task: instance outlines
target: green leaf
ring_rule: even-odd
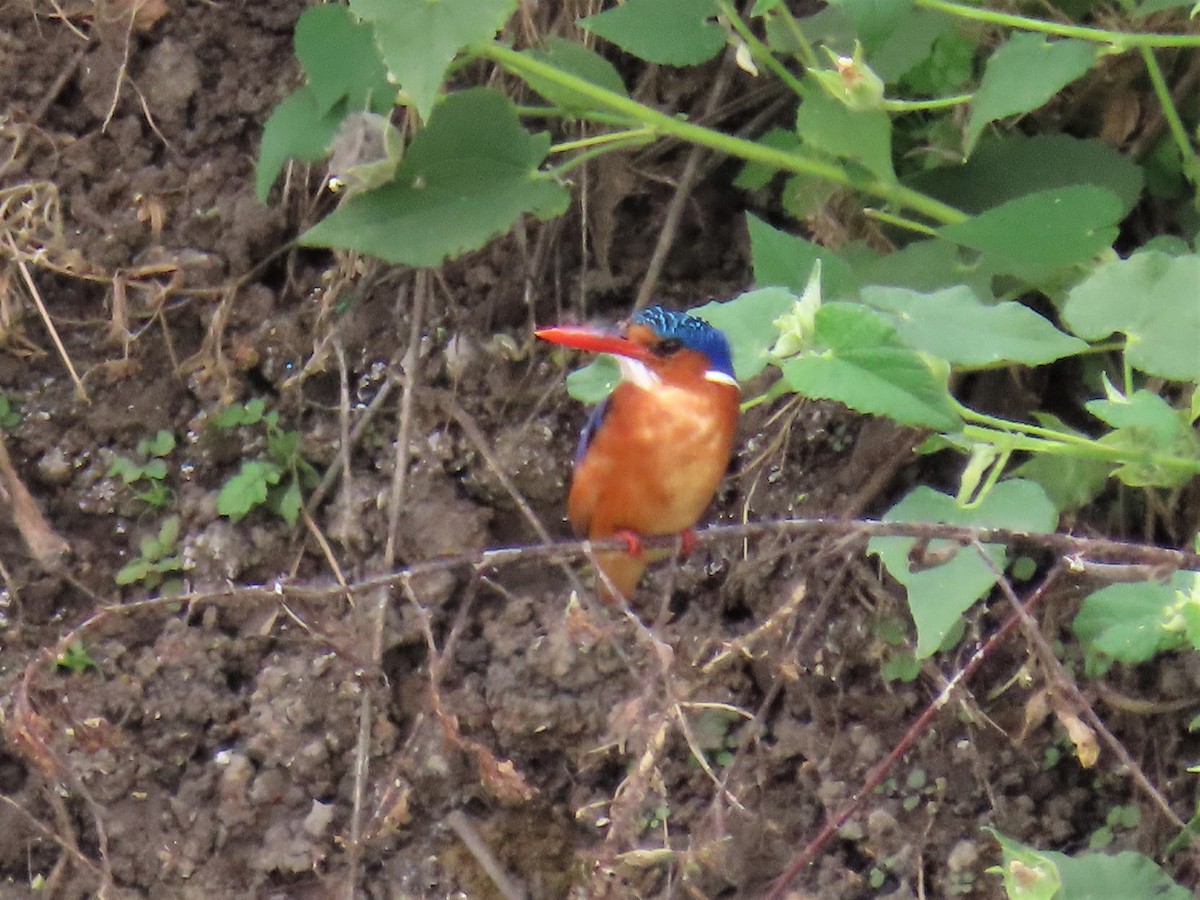
[[[991,299],[990,285],[991,277],[976,265],[967,265],[961,258],[965,255],[975,255],[948,241],[936,238],[915,241],[895,252],[881,255],[865,245],[854,245],[843,249],[843,255],[860,283],[867,285],[905,287],[917,291],[927,292],[959,285],[968,285],[980,299]]]
[[[1139,389],[1127,397],[1116,396],[1088,401],[1085,406],[1089,412],[1114,428],[1140,428],[1148,439],[1147,444],[1168,447],[1191,430],[1185,426],[1180,416],[1165,399],[1147,389]]]
[[[900,88],[910,95],[937,97],[954,93],[972,78],[977,43],[969,37],[953,29],[938,36],[934,41],[927,56],[902,74]]]
[[[111,463],[107,473],[111,477],[119,477],[126,486],[143,477],[145,471],[142,465],[124,456],[116,456]]]
[[[723,331],[730,342],[735,373],[739,381],[746,381],[761,372],[769,362],[768,353],[779,333],[774,321],[791,309],[796,299],[789,290],[779,287],[767,287],[746,292],[731,300],[722,302],[714,301],[690,311]]]
[[[76,638],[63,653],[56,658],[56,667],[68,669],[78,675],[89,668],[99,670],[98,665],[80,638]]]
[[[1000,362],[1014,362],[1034,366],[1088,350],[1088,343],[1060,331],[1044,318],[1022,304],[1008,301],[985,306],[968,286],[959,286],[930,293],[923,293],[895,287],[864,287],[861,295],[864,303],[889,314],[900,337],[913,348],[931,353],[955,365],[979,367]]]
[[[920,673],[921,664],[914,653],[906,648],[888,654],[881,666],[880,673],[881,678],[887,682],[898,681],[909,683],[915,680]]]
[[[590,405],[600,402],[617,386],[621,379],[619,367],[614,357],[606,354],[598,357],[587,365],[569,374],[566,380],[566,385],[569,396],[576,400]]]
[[[790,288],[796,294],[803,293],[814,263],[819,258],[822,262],[823,293],[826,298],[833,299],[856,296],[858,284],[848,264],[833,251],[773,227],[751,213],[746,215],[750,241],[755,284],[762,286],[778,285]]]
[[[1174,881],[1151,858],[1130,850],[1119,853],[1079,853],[1072,857],[1048,849],[1041,854],[1056,865],[1062,880],[1062,894],[1055,894],[1055,900],[1091,900],[1095,898],[1151,898],[1158,900],[1193,900],[1194,894]],[[1014,898],[1022,898],[1021,894],[1013,894]]]
[[[1177,635],[1165,630],[1166,616],[1174,599],[1176,589],[1184,589],[1191,579],[1187,573],[1176,573],[1169,583],[1146,582],[1110,585],[1087,596],[1071,626],[1075,636],[1091,651],[1117,661],[1135,664],[1149,660],[1159,652],[1178,643]]]
[[[873,46],[868,44],[869,56],[872,68],[888,84],[894,83],[912,69],[927,60],[933,53],[939,39],[954,33],[955,18],[942,12],[922,9],[914,9],[907,12],[879,43]],[[971,72],[968,64],[966,76],[957,83],[949,85],[943,93],[948,93],[968,78]],[[968,45],[972,54],[974,45]]]
[[[293,430],[280,430],[276,429],[267,435],[267,454],[282,468],[290,468],[300,456],[301,438],[300,432]]]
[[[302,495],[300,486],[297,479],[291,478],[276,500],[276,509],[281,518],[290,525],[294,525],[298,518],[302,505]]]
[[[393,183],[351,198],[300,238],[301,244],[347,249],[374,255],[390,263],[430,267],[483,245],[491,237],[506,230],[524,212],[547,218],[563,213],[571,197],[563,186],[537,170],[551,143],[547,134],[531,135],[523,129],[511,102],[501,94],[482,88],[474,88],[447,98],[436,108],[428,126],[415,137]]]
[[[1093,43],[1074,39],[1049,41],[1037,34],[1023,32],[1015,34],[989,57],[983,77],[975,95],[965,135],[965,154],[969,156],[986,124],[1004,117],[1033,110],[1041,106],[1068,84],[1088,71],[1097,59],[1100,48]]]
[[[256,424],[263,419],[266,405],[264,399],[260,398],[253,398],[240,407],[233,407],[238,410],[239,423],[245,425],[251,425]]]
[[[342,120],[332,144],[327,170],[330,189],[348,196],[374,189],[392,181],[404,151],[404,137],[387,116],[371,112],[350,112]]]
[[[1077,509],[1094,499],[1106,486],[1113,467],[1108,461],[1072,456],[1040,453],[1033,456],[1014,470],[1012,474],[1017,477],[1035,481],[1041,486],[1058,510],[1063,511]],[[1088,436],[1071,427],[1055,416],[1045,413],[1035,413],[1038,423],[1043,426],[1082,437]]]
[[[153,437],[144,439],[137,444],[137,452],[151,456],[162,457],[168,455],[176,445],[175,434],[162,428]]]
[[[167,516],[162,523],[158,536],[159,545],[166,550],[173,549],[177,543],[181,527],[181,518],[177,515]]]
[[[1101,340],[1116,332],[1123,332],[1127,337],[1126,358],[1131,365],[1146,373],[1180,381],[1200,381],[1200,304],[1197,300],[1197,287],[1200,283],[1200,255],[1172,257],[1156,251],[1136,253],[1126,260],[1113,260],[1099,267],[1085,280],[1070,291],[1062,311],[1063,321],[1072,332],[1088,340]]]
[[[166,477],[168,470],[166,461],[160,458],[155,458],[148,461],[144,467],[142,474],[148,479],[161,481]]]
[[[216,504],[218,513],[237,522],[255,507],[264,503],[267,499],[269,486],[279,482],[282,474],[278,466],[267,461],[245,461],[238,472],[225,483],[218,495]]]
[[[1186,7],[1194,7],[1196,0],[1145,0],[1138,4],[1133,16],[1139,19],[1156,12],[1172,9]]]
[[[1101,898],[1153,898],[1157,900],[1191,900],[1193,893],[1176,883],[1151,858],[1131,850],[1115,854],[1084,852],[1071,856],[1055,851],[1041,851],[1005,837],[994,829],[986,828],[1000,842],[1003,852],[1003,865],[988,871],[1003,875],[1010,900],[1097,900]],[[1025,867],[1019,878],[1014,875],[1013,861]]]
[[[987,870],[1003,877],[1005,892],[1009,900],[1053,900],[1060,895],[1062,879],[1056,864],[1040,851],[1007,838],[993,828],[985,826],[984,830],[990,832],[1002,846],[1003,865]]]
[[[526,55],[616,94],[627,97],[628,93],[622,78],[614,66],[593,50],[578,43],[550,35],[546,38],[543,49],[532,49],[524,51]],[[568,110],[591,110],[595,108],[594,101],[570,89],[543,78],[526,74],[525,79],[528,85],[552,103]]]
[[[319,111],[315,96],[310,88],[306,86],[297,90],[274,109],[264,126],[259,155],[255,169],[255,192],[258,199],[265,203],[271,187],[288,159],[293,158],[307,162],[316,161],[325,155],[337,131],[344,109],[340,106],[324,114]]]
[[[779,202],[789,216],[800,221],[818,213],[828,202],[838,188],[834,183],[825,179],[801,174],[797,174],[787,177]]]
[[[143,580],[151,571],[151,565],[149,561],[139,556],[122,567],[114,576],[114,580],[117,585],[124,586]]]
[[[363,110],[382,102],[389,109],[397,91],[387,81],[387,73],[376,46],[372,27],[355,18],[344,5],[329,4],[309,8],[298,19],[295,30],[295,48],[298,59],[308,78],[308,85],[316,104],[316,112],[321,116],[328,114],[344,98],[348,110]]]
[[[1119,198],[1123,217],[1137,204],[1144,185],[1143,169],[1131,159],[1099,139],[1079,139],[1063,134],[1043,134],[1034,136],[1008,135],[982,143],[964,164],[940,167],[919,173],[905,180],[908,185],[969,213],[979,213],[1005,202],[1031,193],[1081,184],[1088,184],[1108,189]]]
[[[903,424],[942,430],[957,430],[960,421],[947,388],[946,373],[935,374],[922,356],[904,345],[884,316],[865,306],[847,303],[827,303],[817,310],[815,339],[829,349],[821,353],[807,353],[780,363],[781,370],[792,389],[810,397],[837,400],[860,412],[887,416]]]
[[[1101,251],[1111,246],[1117,235],[1116,224],[1122,216],[1121,202],[1109,190],[1088,185],[1077,185],[1033,193],[1004,203],[963,222],[944,226],[938,231],[942,237],[981,252],[984,264],[1001,273],[1015,275],[1035,282],[1047,278],[1068,265],[1088,261]]]
[[[627,0],[622,4],[597,15],[581,18],[577,23],[580,27],[617,45],[626,51],[646,61],[680,67],[697,65],[715,57],[726,45],[726,32],[714,20],[718,12],[715,0]]]
[[[796,132],[805,145],[836,158],[858,162],[874,175],[883,180],[896,180],[892,162],[892,142],[891,119],[883,109],[851,109],[828,94],[817,82],[810,77],[804,82],[803,99],[796,114]]]
[[[428,120],[450,64],[464,47],[493,38],[517,7],[516,0],[352,0],[349,8],[357,15],[373,24],[378,48],[394,80],[409,97],[422,119]]]
[[[779,170],[760,162],[751,161],[746,163],[733,182],[734,187],[745,190],[758,190],[767,185],[771,179]],[[781,128],[772,128],[758,138],[755,142],[763,146],[794,153],[800,149],[801,143],[794,131]]]
[[[961,548],[944,564],[915,571],[910,566],[910,556],[917,542],[910,538],[878,537],[869,541],[868,552],[878,554],[891,575],[907,588],[908,602],[918,633],[917,656],[922,659],[935,652],[963,614],[996,582],[994,572],[975,551],[968,547]],[[1052,531],[1057,521],[1057,512],[1038,484],[1018,479],[999,482],[974,508],[966,509],[958,505],[952,497],[925,486],[914,489],[884,515],[884,521],[909,522],[938,522],[952,525],[1006,528],[1033,531]],[[989,545],[986,551],[997,568],[1004,568],[1005,550],[999,545]],[[955,546],[949,541],[930,541],[926,554],[934,558]]]
[[[913,13],[913,0],[831,0],[831,5],[839,8],[854,25],[859,39],[867,50],[871,51],[884,43],[902,22]]]

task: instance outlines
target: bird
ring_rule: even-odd
[[[597,591],[605,603],[631,597],[648,564],[641,538],[680,534],[685,554],[695,546],[693,528],[712,499],[729,465],[740,407],[740,391],[734,372],[730,344],[722,331],[697,316],[653,305],[636,313],[613,330],[567,325],[536,329],[537,338],[572,348],[616,356],[622,377],[617,387],[591,414],[578,443],[567,507],[569,521],[576,534],[591,540],[618,538],[626,542],[626,550],[596,552]]]

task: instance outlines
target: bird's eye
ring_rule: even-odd
[[[670,356],[682,349],[683,345],[681,340],[674,338],[669,338],[657,342],[653,347],[655,354],[661,356]]]

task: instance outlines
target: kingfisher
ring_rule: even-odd
[[[722,331],[695,316],[654,306],[640,311],[612,331],[570,325],[537,329],[536,337],[564,346],[616,356],[621,375],[620,384],[592,412],[579,440],[568,504],[568,518],[576,534],[591,539],[621,538],[627,550],[598,552],[595,558],[602,573],[596,588],[607,602],[631,595],[647,565],[641,537],[680,534],[685,553],[694,546],[693,527],[710,502],[729,464],[741,400],[728,341]]]

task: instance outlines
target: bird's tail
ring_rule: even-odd
[[[616,603],[631,596],[646,569],[648,561],[644,554],[635,555],[625,551],[600,551],[595,553],[595,561],[599,569],[596,575],[596,590],[603,603]]]

